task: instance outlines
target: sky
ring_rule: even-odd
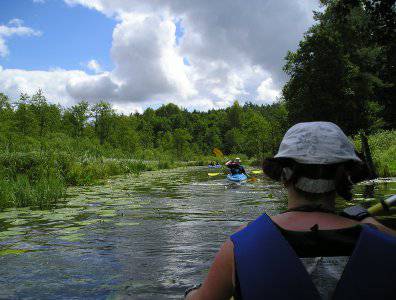
[[[314,23],[312,11],[320,9],[318,0],[150,0],[0,0],[0,90],[14,100],[22,93],[32,94],[41,88],[49,102],[68,107],[82,100],[94,103],[104,100],[112,103],[113,107],[120,113],[142,112],[147,107],[155,107],[171,102],[188,109],[204,110],[227,107],[235,101],[268,104],[277,101],[281,95],[281,90],[287,78],[282,69],[287,51],[296,49],[305,32]]]

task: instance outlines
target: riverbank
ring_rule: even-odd
[[[149,155],[149,159],[145,158],[139,159],[120,157],[112,158],[104,156],[91,156],[63,151],[47,151],[11,152],[0,152],[0,209],[12,207],[19,207],[34,206],[42,209],[50,207],[66,196],[66,188],[70,186],[99,185],[111,176],[127,174],[133,174],[137,176],[142,172],[188,166],[204,166],[213,161],[218,161],[222,163],[237,156],[241,157],[244,165],[260,165],[259,161],[250,159],[244,154],[230,155],[219,158],[212,156],[196,155],[189,161],[176,160],[175,158],[163,154]],[[376,168],[380,177],[396,177],[396,131],[382,131],[375,134],[368,136],[368,140]],[[355,137],[354,142],[358,150],[360,146],[359,137]]]
[[[229,157],[218,158],[211,156],[197,156],[189,161],[180,161],[165,157],[157,160],[150,160],[126,158],[113,158],[80,156],[64,152],[43,152],[34,151],[25,153],[18,152],[10,153],[4,152],[0,154],[0,209],[12,207],[21,207],[32,206],[44,209],[50,207],[66,196],[66,187],[73,186],[100,185],[107,179],[112,176],[128,174],[133,174],[137,176],[142,172],[192,166],[203,166],[215,160],[222,162],[226,161]]]
[[[54,204],[60,199],[64,198],[66,194],[66,187],[71,186],[99,185],[106,179],[112,176],[126,174],[133,174],[138,175],[144,171],[148,171],[173,168],[183,166],[190,166],[204,164],[200,161],[183,162],[173,161],[153,161],[129,159],[112,159],[101,157],[97,158],[93,157],[80,157],[62,152],[36,152],[18,153],[0,153],[0,208],[35,206],[41,208],[47,208]]]

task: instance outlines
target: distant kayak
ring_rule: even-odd
[[[239,182],[243,181],[247,179],[247,176],[244,174],[237,174],[231,175],[233,174],[228,174],[227,177],[228,180],[235,182]]]
[[[221,165],[208,165],[208,168],[221,168]]]

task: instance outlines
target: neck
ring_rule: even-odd
[[[321,207],[327,209],[331,210],[335,210],[335,193],[333,193],[327,194],[322,197],[315,199],[316,200],[309,199],[296,192],[294,188],[293,187],[289,187],[287,188],[288,192],[288,209],[293,209],[297,207],[308,205],[321,205]]]

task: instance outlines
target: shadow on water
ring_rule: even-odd
[[[221,175],[208,178],[206,168],[192,167],[181,169],[145,173],[140,176],[117,177],[110,180],[103,186],[70,188],[65,202],[51,210],[43,211],[26,208],[6,210],[0,213],[0,270],[2,277],[0,284],[0,298],[106,298],[115,299],[129,297],[136,299],[179,299],[187,286],[202,281],[214,255],[224,240],[241,225],[255,218],[265,211],[269,214],[275,214],[287,208],[285,191],[277,184],[260,177],[256,182],[241,184],[230,184]],[[396,180],[377,180],[357,186],[354,192],[356,200],[366,206],[376,203],[381,198],[396,192]],[[338,209],[348,204],[338,201]]]

